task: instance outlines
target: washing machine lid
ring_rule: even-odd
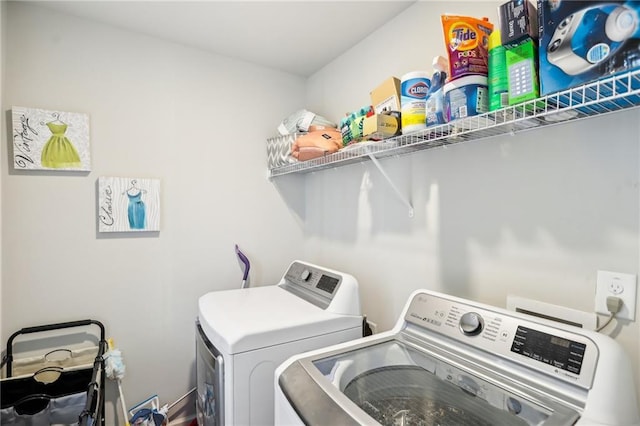
[[[338,314],[323,309],[303,299],[278,285],[212,292],[199,297],[199,317],[200,323],[208,339],[221,351],[228,354],[234,354],[295,341],[348,329],[360,328],[362,324],[362,316]]]
[[[543,393],[538,393],[489,371],[480,369],[463,359],[449,358],[452,354],[427,351],[403,340],[401,335],[372,344],[355,342],[339,349],[299,358],[282,371],[278,379],[278,384],[289,402],[305,424],[382,424],[435,424],[465,426],[491,426],[498,425],[521,426],[545,425],[564,426],[574,425],[580,414],[570,407],[560,404]]]

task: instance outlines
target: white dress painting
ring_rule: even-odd
[[[90,143],[89,118],[88,114],[39,109],[13,106],[12,111],[13,164],[15,169],[32,170],[55,170],[90,171]]]
[[[100,177],[98,181],[98,232],[133,232],[160,231],[160,179],[112,177]]]

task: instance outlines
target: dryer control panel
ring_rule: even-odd
[[[425,293],[417,293],[410,302],[404,320],[423,329],[425,338],[437,338],[440,334],[456,340],[460,344],[478,348],[570,383],[588,389],[592,384],[598,358],[598,348],[594,341],[579,332],[572,333],[567,329],[554,327],[528,320],[524,315],[451,297],[451,299],[433,294]]]
[[[332,271],[307,263],[298,261],[294,261],[290,266],[279,285],[286,290],[323,309],[326,309],[337,294],[343,280],[343,275],[336,271]]]

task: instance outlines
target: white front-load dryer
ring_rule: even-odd
[[[274,425],[274,395],[273,380],[275,368],[292,355],[356,339],[362,336],[362,318],[357,280],[351,275],[300,261],[294,261],[289,267],[280,282],[275,285],[212,292],[200,297],[196,341],[197,409],[199,426],[240,425]]]

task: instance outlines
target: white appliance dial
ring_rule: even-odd
[[[474,312],[468,312],[463,314],[459,322],[459,328],[465,335],[472,336],[479,334],[483,328],[484,322],[481,316]]]

